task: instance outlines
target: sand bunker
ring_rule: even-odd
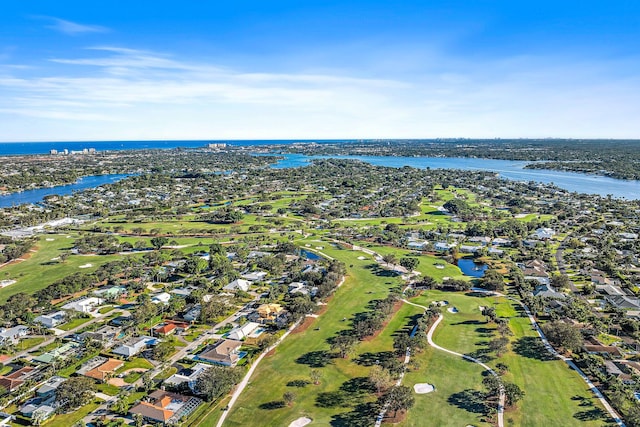
[[[81,265],[77,268],[86,269],[84,268],[89,268],[93,266],[91,263],[89,263]]]
[[[360,256],[356,258],[359,260],[364,260],[367,258],[363,256]]]
[[[50,238],[46,238],[45,240],[50,242],[55,240],[56,239]]]
[[[305,417],[301,417],[294,421],[289,424],[289,427],[302,427],[307,425],[311,423],[313,421],[309,418]]]
[[[435,391],[435,386],[432,385],[427,383],[419,383],[414,385],[414,389],[415,393],[420,394],[426,394]]]
[[[13,284],[16,283],[16,280],[6,279],[8,280],[1,280],[0,283],[0,288],[2,288]]]
[[[455,307],[451,307],[447,309],[448,312],[453,313],[458,313],[458,309]]]
[[[445,267],[445,266],[441,264],[437,264],[436,263],[435,268],[440,269],[444,269]]]

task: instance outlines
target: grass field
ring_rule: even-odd
[[[348,319],[355,313],[365,311],[370,300],[386,297],[390,287],[400,283],[397,278],[385,276],[371,260],[358,260],[359,252],[337,249],[323,242],[325,253],[350,265],[348,278],[329,303],[330,308],[303,333],[294,333],[279,346],[274,354],[266,358],[256,371],[250,383],[233,409],[225,425],[232,426],[285,426],[302,415],[310,416],[317,425],[328,425],[332,422],[347,426],[357,404],[369,401],[372,397],[359,394],[356,387],[368,373],[369,368],[356,364],[352,359],[326,358],[326,352],[330,349],[326,339],[335,336],[337,332],[349,327]],[[355,354],[383,349],[391,350],[388,337],[359,345]],[[312,366],[320,370],[322,376],[321,385],[310,384],[303,387],[291,387],[286,384],[297,380],[308,381]],[[298,396],[291,407],[279,407],[284,391],[293,391]],[[309,242],[315,245],[319,242]]]
[[[547,353],[518,304],[502,298],[468,296],[463,294],[429,291],[412,301],[426,306],[433,301],[446,300],[460,311],[456,315],[443,310],[444,319],[434,334],[434,342],[448,349],[467,354],[472,354],[486,348],[486,342],[498,334],[491,335],[496,325],[488,324],[480,312],[479,306],[494,306],[499,316],[510,318],[510,326],[513,332],[511,349],[499,359],[490,354],[488,365],[493,366],[499,362],[507,364],[510,370],[504,377],[505,381],[514,382],[526,391],[525,398],[514,408],[508,409],[505,415],[505,426],[540,426],[551,425],[574,426],[597,426],[608,425],[609,421],[600,405],[581,378],[562,361],[546,359]],[[436,417],[433,425],[480,425],[480,416],[472,403],[474,394],[481,389],[482,369],[478,366],[430,349],[417,356],[425,373],[409,373],[405,378],[405,384],[411,386],[418,382],[430,382],[438,389],[433,395],[417,396],[415,408],[410,411],[403,426],[420,426],[421,414],[429,413]],[[473,381],[468,381],[470,376],[474,377]],[[449,420],[457,420],[453,424]],[[436,371],[437,375],[429,374]]]
[[[22,292],[31,294],[64,277],[76,272],[92,272],[100,265],[118,258],[118,255],[98,256],[90,256],[70,255],[63,264],[55,260],[61,253],[70,250],[77,235],[73,234],[42,235],[36,245],[36,252],[30,252],[27,260],[17,263],[13,263],[0,268],[0,278],[16,280],[16,283],[0,289],[0,302],[4,302],[12,295]],[[78,267],[91,263],[91,267],[81,269]]]

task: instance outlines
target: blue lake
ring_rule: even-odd
[[[462,258],[457,261],[457,266],[461,269],[462,273],[468,276],[479,278],[483,277],[485,272],[488,268],[487,264],[481,263],[477,263],[472,259],[466,258]]]
[[[399,168],[406,166],[423,169],[451,169],[489,171],[497,173],[501,177],[511,180],[527,182],[531,181],[555,185],[568,191],[589,194],[597,194],[603,196],[612,195],[613,197],[634,200],[640,199],[640,181],[634,180],[622,180],[588,174],[548,170],[524,169],[524,166],[531,162],[472,158],[406,157],[372,156],[310,156],[298,154],[280,154],[285,158],[272,167],[279,168],[301,167],[306,166],[315,159],[322,159],[331,158],[360,160],[378,166],[383,166]]]
[[[300,252],[300,256],[301,256],[313,261],[320,260],[321,258],[322,257],[313,252],[303,249],[301,249]]]
[[[73,192],[80,191],[85,189],[98,187],[105,184],[111,184],[131,175],[126,174],[112,174],[108,175],[92,176],[83,177],[73,184],[57,186],[49,188],[36,189],[0,196],[0,208],[9,207],[26,203],[38,203],[42,201],[44,197],[52,195],[58,195],[60,196],[72,194]]]

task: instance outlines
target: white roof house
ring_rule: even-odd
[[[223,289],[228,291],[241,290],[245,292],[248,291],[251,284],[252,283],[248,281],[243,279],[237,279],[223,287]]]
[[[247,280],[254,282],[263,280],[267,275],[267,273],[263,271],[256,271],[258,272],[253,272],[245,274],[242,274],[242,277]]]
[[[538,228],[534,233],[534,234],[537,238],[542,240],[545,239],[549,239],[553,237],[556,233],[553,229],[549,228]]]
[[[83,313],[87,313],[92,311],[96,308],[104,303],[103,299],[96,297],[88,297],[69,302],[61,308],[67,310],[72,310],[77,311]]]
[[[186,369],[167,378],[164,382],[165,385],[169,385],[176,386],[184,383],[188,383],[189,388],[193,390],[195,387],[196,382],[199,376],[205,371],[212,366],[207,364],[202,363],[198,363],[189,369]]]
[[[67,313],[64,311],[59,311],[51,313],[45,315],[41,315],[35,318],[34,321],[38,322],[49,328],[52,328],[56,326],[65,322],[67,318]]]
[[[16,343],[23,337],[27,335],[29,331],[28,327],[23,325],[19,325],[14,327],[5,329],[6,328],[0,329],[0,342],[9,342]]]
[[[162,292],[162,293],[155,295],[151,298],[151,302],[155,304],[161,303],[166,304],[168,303],[172,295],[166,292]]]
[[[229,339],[241,341],[242,340],[251,334],[262,325],[254,322],[249,322],[242,326],[239,326],[230,331],[228,337]]]
[[[112,353],[128,357],[134,356],[139,353],[143,350],[149,345],[154,345],[157,341],[157,339],[152,337],[146,336],[131,339],[114,349]]]

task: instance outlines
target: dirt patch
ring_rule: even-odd
[[[313,317],[306,317],[303,322],[296,327],[291,333],[292,334],[297,334],[305,331],[313,324],[316,319]]]
[[[405,419],[406,415],[406,411],[402,410],[400,411],[395,412],[397,413],[393,413],[393,411],[388,411],[382,421],[382,423],[396,424],[401,422]]]

